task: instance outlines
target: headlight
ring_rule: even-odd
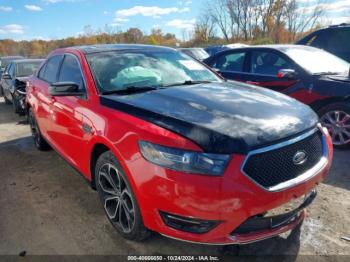
[[[157,165],[167,168],[179,171],[191,173],[203,174],[207,175],[218,176],[222,175],[225,169],[230,158],[230,155],[218,154],[211,154],[192,151],[187,151],[179,149],[162,146],[143,141],[139,141],[139,146],[142,154],[145,159]]]

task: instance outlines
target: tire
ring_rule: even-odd
[[[49,149],[50,147],[43,137],[42,137],[41,133],[37,124],[37,122],[31,108],[30,108],[28,112],[28,120],[30,127],[31,131],[35,146],[41,151],[45,151]]]
[[[9,105],[13,103],[7,98],[5,94],[3,95],[4,97],[5,103]]]
[[[335,148],[342,149],[350,148],[350,103],[341,102],[337,103],[330,104],[322,108],[317,112],[320,118],[321,124],[328,129],[329,132],[332,137],[333,144]]]
[[[19,102],[13,95],[12,100],[13,109],[15,114],[19,114],[20,110],[19,106]]]
[[[141,241],[150,236],[150,231],[144,226],[140,210],[129,182],[121,166],[111,151],[104,152],[106,153],[101,154],[97,161],[95,168],[95,182],[98,193],[108,219],[118,233],[128,240]]]
[[[24,116],[25,114],[25,110],[23,110],[23,108],[21,106],[20,102],[16,96],[13,96],[13,108],[15,113],[21,116]]]

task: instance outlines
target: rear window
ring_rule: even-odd
[[[329,51],[340,52],[349,52],[350,50],[349,44],[350,38],[350,28],[342,28],[344,29],[340,29],[334,30],[329,38],[328,43],[328,49]]]

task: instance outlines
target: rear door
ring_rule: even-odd
[[[223,52],[217,55],[211,66],[212,67],[220,73],[224,78],[232,80],[240,81],[244,81],[244,73],[246,66],[246,51],[233,51],[229,51]]]
[[[247,83],[269,88],[276,91],[282,91],[287,88],[292,86],[298,81],[296,80],[284,79],[278,78],[278,72],[283,69],[291,69],[296,70],[294,63],[286,56],[277,51],[273,50],[264,49],[260,50],[258,49],[256,50],[251,50],[249,54],[248,65],[249,74],[247,74],[246,81]]]
[[[2,83],[4,94],[8,100],[12,101],[12,93],[11,93],[13,88],[12,87],[14,83],[15,79],[15,65],[14,63],[10,63],[5,71],[5,75],[6,74],[10,75],[11,79],[3,79]]]
[[[91,127],[83,123],[83,115],[84,109],[88,101],[87,99],[87,95],[84,96],[76,97],[73,96],[53,97],[51,107],[53,116],[53,128],[51,135],[57,149],[73,164],[79,169],[83,154],[80,153],[86,149],[87,143],[83,140],[90,135]],[[65,54],[58,76],[58,82],[74,82],[87,94],[85,81],[78,58],[72,54]]]

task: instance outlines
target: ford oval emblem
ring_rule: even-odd
[[[306,162],[307,158],[307,155],[305,151],[298,151],[293,157],[293,163],[296,165],[301,165]]]

